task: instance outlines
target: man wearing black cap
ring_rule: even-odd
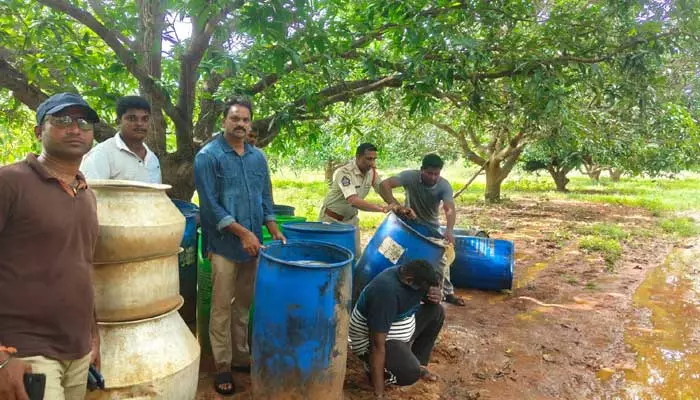
[[[92,145],[94,124],[99,120],[97,114],[78,94],[62,93],[50,97],[38,107],[35,133],[42,145],[41,155],[28,154],[25,160],[0,168],[0,347],[0,399],[27,399],[23,384],[23,374],[30,371],[46,376],[45,399],[84,399],[88,369],[91,362],[99,364],[99,342],[94,317],[94,298],[92,282],[93,254],[98,232],[95,197],[79,170],[80,162]]]
[[[375,399],[383,399],[385,384],[395,384],[401,386],[411,385],[420,379],[435,381],[438,377],[427,370],[435,341],[444,323],[444,310],[440,304],[441,296],[439,285],[443,278],[439,268],[423,260],[415,260],[402,265],[387,269],[375,277],[362,291],[351,315],[349,334],[351,350],[364,361],[374,389]]]

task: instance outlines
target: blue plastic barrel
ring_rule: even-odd
[[[455,260],[451,267],[451,281],[456,288],[471,288],[489,290],[512,289],[515,248],[513,242],[505,240],[461,235],[455,230]]]
[[[186,221],[184,234],[181,244],[183,250],[179,255],[179,271],[180,293],[184,299],[184,303],[180,311],[182,318],[188,323],[196,321],[197,285],[197,228],[199,217],[199,208],[194,204],[182,200],[172,199],[175,205],[185,217]]]
[[[356,227],[348,224],[318,222],[290,222],[282,224],[282,229],[287,239],[295,239],[330,243],[338,245],[347,249],[353,253],[355,252],[356,238],[355,233]]]
[[[437,265],[444,254],[444,248],[428,239],[429,237],[436,238],[443,238],[438,231],[427,225],[418,222],[400,218],[392,212],[387,215],[364,250],[354,270],[353,299],[356,300],[362,290],[374,277],[387,268],[416,259],[424,259],[433,264]]]
[[[262,250],[257,274],[255,290],[255,310],[252,334],[252,365],[251,374],[253,399],[277,400],[342,400],[345,374],[350,305],[351,262],[353,257],[351,252],[339,246],[326,243],[290,240],[285,245],[275,241]]]

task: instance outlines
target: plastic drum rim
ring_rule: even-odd
[[[322,268],[328,269],[335,268],[341,268],[347,266],[352,260],[354,256],[353,253],[343,247],[334,244],[323,242],[319,242],[300,240],[288,240],[286,245],[279,241],[276,241],[264,246],[260,253],[260,256],[268,260],[287,266],[308,269],[319,269],[318,265],[302,263],[280,259],[266,253],[271,247],[277,247],[295,245],[303,245],[309,247],[322,247],[331,248],[347,255],[348,259],[346,260],[333,263],[323,263]]]
[[[352,225],[339,223],[317,222],[288,222],[282,224],[282,229],[306,232],[317,232],[322,231],[329,234],[353,232],[357,229]],[[319,230],[318,227],[324,227]],[[332,227],[332,229],[327,229],[328,227]]]
[[[409,225],[405,220],[393,212],[391,214],[403,227],[407,229],[412,233],[418,236],[422,240],[433,245],[444,247],[437,243],[431,240],[426,236],[422,234]],[[425,224],[419,222],[415,222],[415,224],[419,224],[424,227],[430,230],[435,232],[438,236],[435,237],[436,239],[443,238],[439,231]]]

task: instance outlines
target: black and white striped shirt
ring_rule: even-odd
[[[349,337],[351,349],[355,354],[360,355],[369,352],[371,346],[370,339],[370,332],[387,333],[386,340],[396,340],[404,342],[410,342],[414,334],[416,327],[415,314],[425,293],[414,289],[404,284],[399,280],[398,266],[385,270],[372,280],[363,290],[351,314],[349,332]]]

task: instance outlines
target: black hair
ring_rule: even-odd
[[[416,259],[408,262],[401,267],[403,273],[412,277],[415,284],[421,287],[425,287],[438,286],[443,278],[437,268],[424,259]]]
[[[430,168],[435,168],[442,169],[444,165],[444,163],[442,159],[436,154],[427,154],[422,160],[422,164],[421,169]]]
[[[370,143],[362,143],[357,147],[355,156],[358,157],[362,156],[368,151],[372,151],[376,152],[377,150],[376,146]]]
[[[253,117],[253,112],[252,103],[248,99],[241,97],[235,97],[226,102],[225,106],[223,113],[223,118],[226,119],[229,111],[232,106],[236,105],[240,105],[244,107],[248,108],[250,115],[251,121]]]
[[[144,110],[151,113],[151,106],[145,98],[140,96],[126,96],[119,99],[116,106],[117,114],[117,120],[120,120],[123,115],[130,109],[135,109]]]

